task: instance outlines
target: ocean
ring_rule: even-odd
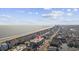
[[[48,26],[38,26],[34,25],[36,26],[32,25],[34,26],[30,25],[0,25],[0,38],[3,38],[15,35],[25,34],[39,30],[45,28],[50,27]]]

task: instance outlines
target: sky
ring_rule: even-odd
[[[23,24],[24,25],[59,25],[57,24],[62,25],[79,25],[79,9],[77,8],[0,8],[0,25],[18,25],[16,24],[21,25]]]

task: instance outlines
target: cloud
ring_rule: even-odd
[[[72,10],[77,11],[79,10],[76,8]]]
[[[12,18],[10,17],[12,16],[3,14],[1,15],[0,16],[0,17],[4,17],[5,19],[5,17],[8,18]]]
[[[33,12],[28,12],[28,14],[33,14]]]
[[[51,10],[53,8],[42,8],[45,10]]]
[[[53,11],[50,13],[42,14],[41,16],[45,17],[49,17],[55,19],[60,17],[64,15],[64,12],[62,11]]]
[[[41,15],[44,16],[63,16],[64,14],[64,12],[60,11],[52,11],[51,13],[43,14]]]
[[[36,12],[34,13],[37,15],[40,13]]]
[[[63,20],[63,22],[72,22],[74,20],[70,19],[67,19]]]
[[[73,13],[67,13],[67,16],[73,16]]]
[[[0,16],[0,24],[4,23],[5,24],[11,23],[9,24],[14,23],[16,22],[16,19],[10,15],[3,14],[1,15]]]
[[[30,12],[32,11],[28,12],[28,14],[32,14],[37,15],[40,13],[38,12]]]
[[[23,10],[16,10],[16,12],[21,13],[25,13],[25,11]]]
[[[52,15],[48,14],[41,14],[41,16],[45,17],[50,16]]]
[[[72,9],[67,9],[68,12],[72,11],[70,10]]]
[[[52,11],[51,15],[54,16],[63,16],[64,14],[64,12],[62,11]]]
[[[10,21],[12,17],[10,15],[6,15],[2,14],[4,15],[0,15],[0,21]]]

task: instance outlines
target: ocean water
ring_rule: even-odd
[[[25,34],[39,30],[45,28],[49,27],[47,26],[38,26],[26,25],[0,25],[0,38],[3,38],[15,35]]]

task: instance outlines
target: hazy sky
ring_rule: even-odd
[[[67,24],[65,25],[72,24],[79,24],[79,9],[75,8],[71,9],[72,8],[0,8],[0,24],[5,24],[3,25],[7,24],[11,24],[9,25],[14,24],[21,24],[36,25],[48,25],[63,24]]]

